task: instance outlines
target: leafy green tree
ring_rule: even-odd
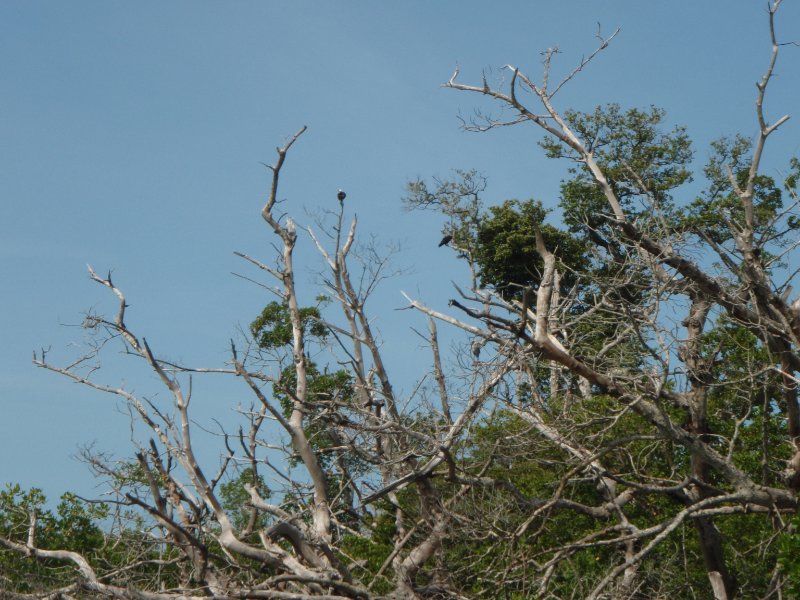
[[[525,201],[509,200],[498,206],[490,206],[481,220],[474,243],[475,249],[474,257],[479,269],[482,285],[494,287],[505,297],[521,297],[523,288],[538,288],[543,268],[543,261],[536,250],[535,237],[536,227],[540,230],[547,246],[558,249],[559,267],[564,274],[560,283],[565,291],[575,287],[581,273],[586,271],[588,260],[585,246],[568,233],[544,222],[547,212],[540,202],[532,200]]]
[[[63,494],[55,510],[45,508],[47,499],[39,488],[24,490],[17,484],[7,484],[4,490],[0,491],[0,538],[24,545],[32,539],[38,548],[53,550],[67,550],[80,553],[96,564],[101,565],[113,559],[107,534],[103,531],[102,524],[109,515],[108,505],[100,503],[88,503],[69,493]],[[71,581],[71,575],[68,569],[60,568],[58,561],[35,562],[7,549],[0,548],[0,580],[5,591],[21,593],[39,593],[52,587],[68,585]]]
[[[270,349],[291,345],[293,335],[288,303],[284,302],[278,303],[274,301],[267,304],[260,314],[250,325],[250,329],[259,346],[263,349]],[[322,340],[327,336],[327,328],[320,320],[321,314],[318,306],[300,308],[300,316],[303,327],[304,334]],[[319,296],[318,301],[323,304],[326,300],[325,296]]]
[[[591,114],[568,110],[564,112],[564,120],[579,138],[586,141],[585,149],[591,153],[626,212],[632,216],[642,216],[651,212],[651,204],[642,202],[643,197],[649,196],[653,204],[662,210],[672,202],[672,192],[692,178],[689,166],[692,159],[691,142],[684,127],[676,127],[669,131],[663,129],[666,113],[663,109],[651,105],[648,111],[634,108],[623,111],[617,103],[597,107]],[[549,158],[565,158],[576,162],[570,171],[574,175],[562,190],[565,222],[578,232],[585,233],[585,219],[607,213],[606,204],[590,172],[575,149],[564,146],[552,138],[547,138],[540,143]],[[589,223],[600,225],[600,220]]]

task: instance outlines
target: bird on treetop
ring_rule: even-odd
[[[346,193],[343,190],[339,189],[337,195],[338,200],[341,202],[343,202],[346,197]]]
[[[448,244],[453,239],[453,235],[447,234],[442,239],[438,245],[438,247],[441,247]]]

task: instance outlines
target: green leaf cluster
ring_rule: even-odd
[[[272,349],[284,347],[293,343],[293,332],[288,302],[273,302],[266,305],[259,316],[251,323],[250,330],[254,338],[262,349]],[[312,307],[300,307],[299,312],[303,333],[319,339],[325,339],[328,333],[328,329],[321,321],[321,314],[318,306]]]
[[[17,484],[8,484],[0,493],[0,536],[22,545],[27,544],[32,515],[35,515],[34,543],[38,548],[53,550],[68,550],[81,553],[93,563],[98,564],[109,558],[106,544],[108,539],[100,523],[110,515],[107,504],[86,502],[71,493],[64,493],[54,510],[46,508],[46,497],[39,488],[24,490]],[[38,561],[27,559],[15,552],[0,547],[0,586],[7,590],[22,593],[34,593],[59,584],[69,584],[73,579],[73,569],[61,561],[50,560]]]

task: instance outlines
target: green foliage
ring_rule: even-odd
[[[29,516],[31,512],[39,512],[47,499],[39,488],[33,488],[25,492],[18,484],[7,484],[6,489],[0,492],[0,529],[3,535],[13,539],[17,538],[24,539],[29,523]]]
[[[778,561],[783,573],[787,580],[784,590],[788,597],[800,597],[800,516],[795,516],[791,522],[791,527],[784,533],[780,535],[778,546]]]
[[[293,340],[293,333],[289,305],[285,302],[273,302],[268,303],[259,316],[250,324],[250,331],[261,349],[273,349],[291,345]],[[326,339],[328,328],[320,321],[321,317],[319,306],[314,307],[303,307],[299,309],[301,324],[303,328],[303,333],[320,339]],[[319,301],[323,302],[327,299],[320,296]]]
[[[0,535],[23,542],[27,539],[31,513],[37,516],[36,542],[39,547],[50,549],[60,548],[84,552],[90,552],[101,547],[104,542],[104,535],[97,522],[107,518],[109,513],[108,506],[102,503],[89,503],[68,492],[63,495],[54,512],[43,508],[47,500],[40,489],[35,488],[25,491],[17,484],[9,485],[0,494]]]
[[[725,318],[720,318],[714,328],[705,333],[702,340],[704,357],[713,361],[710,377],[719,384],[710,389],[708,399],[709,428],[718,436],[720,452],[727,451],[727,441],[737,432],[736,463],[764,485],[774,485],[780,482],[781,472],[790,456],[790,447],[780,441],[787,435],[786,422],[777,415],[784,411],[780,376],[770,369],[763,368],[773,362],[770,353],[751,332]]]
[[[269,499],[272,494],[263,477],[250,469],[244,469],[235,477],[228,481],[221,484],[220,489],[220,497],[223,506],[232,520],[235,527],[240,530],[246,527],[256,530],[266,528],[269,523],[269,516],[261,513],[257,520],[253,520],[254,510],[249,506],[250,495],[245,486],[251,486],[255,488],[261,498],[265,500]]]
[[[692,159],[691,142],[684,128],[677,127],[668,132],[661,131],[666,112],[652,105],[649,110],[630,109],[623,112],[617,103],[597,107],[592,114],[566,110],[564,116],[571,129],[586,143],[615,193],[629,214],[637,216],[643,213],[643,207],[634,205],[635,198],[648,195],[662,206],[671,199],[669,192],[692,178],[688,166]],[[571,170],[575,176],[572,182],[582,184],[582,193],[564,194],[565,222],[579,229],[592,212],[607,213],[608,207],[599,194],[586,194],[587,189],[597,188],[587,167],[576,167]],[[540,143],[550,158],[577,158],[574,151],[549,138]],[[573,204],[572,198],[584,198],[590,202]]]
[[[382,575],[378,576],[379,571],[392,552],[397,532],[396,522],[392,516],[395,509],[386,501],[378,503],[375,515],[367,514],[365,520],[360,524],[361,530],[358,535],[353,533],[345,533],[341,540],[341,549],[344,554],[355,559],[357,566],[354,570],[354,575],[358,576],[374,589],[376,593],[388,593],[391,589],[391,579],[394,573],[390,566],[385,570]],[[407,495],[401,494],[402,499]]]
[[[0,536],[21,544],[27,543],[32,513],[37,517],[34,538],[36,546],[43,549],[69,550],[81,553],[92,562],[98,563],[105,548],[106,537],[99,523],[108,517],[108,506],[101,503],[87,503],[71,493],[65,493],[54,511],[45,508],[46,498],[39,488],[24,490],[17,484],[9,484],[0,493]],[[0,547],[0,581],[4,581],[9,590],[15,590],[21,593],[34,593],[45,585],[66,584],[72,581],[74,569],[58,560],[34,561],[25,558],[14,552]]]
[[[499,573],[504,579],[504,598],[531,598],[540,574],[537,567],[576,539],[600,529],[604,525],[585,515],[571,511],[552,510],[540,511],[540,517],[534,520],[529,517],[537,507],[542,508],[563,474],[563,464],[569,460],[562,450],[535,435],[527,423],[511,413],[499,411],[474,429],[461,451],[468,457],[471,472],[507,484],[475,489],[460,498],[455,508],[462,516],[466,527],[452,532],[452,540],[447,547],[447,561],[464,590],[484,596],[491,596]],[[554,597],[589,591],[586,586],[598,578],[615,558],[614,551],[599,549],[576,550],[553,580],[551,591]],[[562,497],[589,504],[598,504],[601,500],[595,485],[588,480],[583,483],[573,484],[562,492]],[[496,535],[483,535],[488,531]]]
[[[358,475],[367,467],[354,454],[340,451],[341,442],[328,427],[328,418],[332,418],[341,413],[346,414],[354,399],[353,375],[348,370],[340,369],[331,372],[326,369],[321,370],[310,357],[306,357],[305,369],[306,385],[302,405],[304,416],[304,431],[326,476],[327,485],[333,498],[338,498],[337,507],[350,508],[351,500],[351,490],[339,471],[343,468],[352,475]],[[292,344],[293,330],[288,304],[271,302],[251,325],[251,331],[262,349],[273,349]],[[280,379],[273,383],[273,394],[280,404],[283,415],[288,419],[297,408],[295,393],[297,385],[297,373],[294,365],[289,365],[282,370]],[[326,340],[328,329],[322,322],[319,306],[299,308],[304,339]],[[225,490],[231,495],[232,506],[243,499],[243,481],[238,480]],[[290,464],[296,465],[300,459],[296,456],[290,459]],[[321,296],[317,298],[319,304],[327,302],[327,297]],[[241,514],[239,523],[243,523],[248,516]]]
[[[353,401],[354,393],[352,374],[342,369],[331,372],[321,371],[314,362],[309,360],[306,364],[306,404],[310,406],[316,406],[317,410],[333,403],[347,405]],[[280,380],[273,385],[273,393],[279,401],[285,417],[289,417],[294,407],[292,395],[296,387],[297,377],[294,366],[289,366],[283,370]]]
[[[576,274],[585,270],[587,265],[585,247],[571,235],[543,222],[547,212],[539,201],[532,200],[522,201],[510,200],[498,206],[491,206],[477,228],[474,257],[479,268],[482,285],[495,287],[504,297],[519,296],[523,287],[539,287],[544,262],[536,250],[535,229],[539,228],[547,248],[556,255],[560,263],[560,271],[565,274],[561,283],[567,289],[575,284]]]
[[[349,509],[350,493],[349,488],[338,489],[344,484],[336,466],[342,466],[353,475],[357,475],[367,470],[366,465],[354,454],[339,450],[341,443],[328,427],[328,419],[335,418],[337,414],[346,414],[355,399],[355,393],[352,373],[342,369],[331,372],[320,370],[314,362],[309,360],[306,364],[306,387],[304,425],[304,431],[312,447],[315,451],[319,464],[326,473],[327,486],[331,491],[331,497],[337,497]],[[273,394],[280,404],[285,417],[289,417],[295,408],[293,394],[296,384],[296,372],[293,366],[285,368],[279,381],[273,385]],[[298,457],[294,457],[290,461],[293,465],[297,465]]]
[[[744,207],[733,185],[731,177],[740,191],[746,187],[751,163],[751,140],[739,136],[732,139],[724,138],[712,142],[712,152],[704,172],[710,183],[708,192],[693,202],[680,222],[680,227],[720,245],[735,241],[730,228],[739,229],[745,224]],[[788,219],[785,230],[779,232],[776,228],[783,208],[783,193],[772,177],[758,174],[754,179],[753,200],[754,244],[758,249],[770,242],[776,242],[790,232],[800,228],[800,223],[795,219]],[[784,188],[793,191],[796,185],[798,165],[796,158],[792,163],[793,172],[785,179]]]
[[[586,143],[629,219],[635,220],[640,228],[653,234],[675,219],[677,214],[672,199],[672,191],[692,179],[688,167],[692,157],[691,143],[684,128],[679,127],[663,132],[664,110],[651,106],[649,110],[630,109],[623,112],[617,103],[598,107],[591,113],[568,111],[564,115],[571,129]],[[611,214],[606,197],[589,170],[578,158],[577,154],[551,139],[546,139],[541,144],[549,158],[567,157],[577,162],[570,170],[571,177],[562,183],[560,204],[563,221],[571,233],[588,244],[598,252],[605,252],[613,259],[604,261],[605,269],[618,270],[625,261],[626,249],[616,238],[616,232],[606,218]]]
[[[409,183],[405,203],[408,208],[415,209],[437,210],[448,219],[441,233],[453,236],[451,244],[459,253],[460,258],[468,259],[474,264],[483,286],[495,288],[504,298],[519,297],[525,287],[538,287],[544,263],[536,250],[535,231],[539,227],[548,249],[556,254],[563,275],[562,286],[569,287],[575,284],[575,274],[587,267],[585,247],[572,236],[544,222],[548,212],[538,200],[508,200],[499,205],[485,208],[481,195],[486,190],[486,179],[474,171],[456,171],[454,180],[434,180],[434,187],[420,180]]]
[[[366,466],[354,455],[348,452],[331,451],[341,445],[341,441],[334,437],[328,427],[326,418],[319,418],[321,413],[331,419],[336,412],[346,415],[355,398],[355,393],[352,374],[344,370],[329,372],[320,372],[314,363],[309,362],[307,366],[307,389],[306,402],[310,407],[306,414],[305,432],[316,453],[321,466],[326,471],[328,487],[335,490],[341,482],[335,468],[337,461],[341,460],[343,464],[353,476],[366,471]],[[291,411],[290,397],[277,388],[275,392],[287,416]],[[286,382],[293,385],[294,375],[293,368],[286,371]],[[333,492],[332,497],[338,496]]]

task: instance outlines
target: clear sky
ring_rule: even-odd
[[[623,28],[610,47],[559,96],[558,107],[588,109],[609,101],[636,108],[655,104],[667,109],[669,123],[687,125],[701,164],[709,141],[727,133],[755,134],[754,85],[766,66],[769,50],[765,1],[654,2],[607,0],[548,2],[407,1],[403,2],[83,2],[8,0],[0,3],[0,191],[3,210],[0,233],[0,481],[40,486],[53,497],[69,489],[88,496],[98,492],[87,468],[73,457],[84,444],[127,457],[131,433],[119,402],[32,367],[31,351],[51,346],[53,362],[67,363],[84,337],[77,325],[86,310],[114,311],[109,295],[85,276],[87,262],[101,272],[113,269],[115,281],[129,295],[129,324],[148,339],[159,354],[199,366],[221,366],[227,358],[228,339],[271,298],[230,272],[258,276],[231,253],[236,249],[270,260],[270,239],[258,213],[265,196],[274,149],[305,124],[310,128],[289,156],[280,193],[301,224],[313,221],[305,215],[334,204],[337,187],[347,190],[347,211],[359,215],[361,231],[404,246],[396,261],[409,272],[385,283],[372,308],[390,359],[389,371],[407,391],[428,363],[409,327],[422,322],[411,313],[393,310],[403,306],[401,288],[442,309],[453,292],[449,282],[465,280],[453,253],[436,247],[443,223],[433,215],[403,213],[400,202],[406,181],[475,167],[489,177],[489,200],[535,197],[554,207],[567,165],[545,160],[536,145],[538,133],[529,126],[479,134],[460,132],[458,114],[469,116],[482,100],[441,87],[458,64],[465,82],[479,82],[482,69],[498,76],[509,62],[538,77],[542,49],[559,46],[555,74],[563,74],[594,49],[598,22],[604,33]],[[767,173],[775,175],[800,151],[800,47],[786,46],[767,103],[768,116],[794,113],[767,153]],[[241,383],[231,386],[215,380],[198,382],[197,420],[210,427],[212,417],[232,422],[234,407],[251,399]],[[122,369],[113,354],[99,380],[143,391],[152,387],[153,379],[133,363]],[[800,41],[800,6],[786,1],[777,18],[780,41]],[[303,251],[299,276],[310,282],[318,265]],[[308,302],[317,293],[305,286]]]

